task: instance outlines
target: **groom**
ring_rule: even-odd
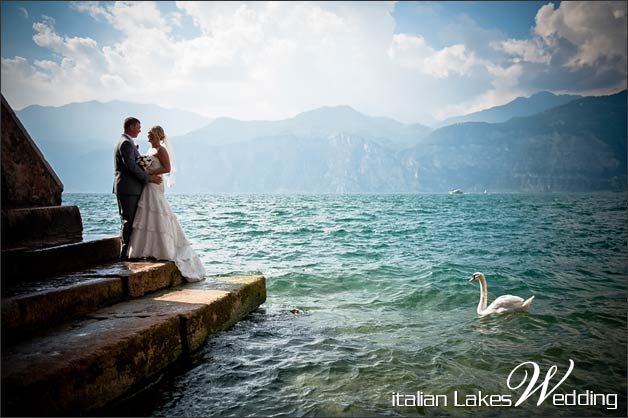
[[[158,184],[162,182],[161,176],[148,174],[137,164],[136,159],[140,154],[134,141],[141,131],[141,123],[136,117],[127,117],[124,121],[124,132],[115,145],[114,158],[114,176],[113,191],[116,195],[121,221],[122,237],[120,259],[122,261],[128,260],[128,247],[132,231],[133,222],[139,199],[144,185],[150,182]]]

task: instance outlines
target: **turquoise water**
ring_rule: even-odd
[[[214,337],[188,363],[167,374],[140,397],[125,405],[126,411],[146,415],[231,415],[352,416],[356,415],[551,416],[622,416],[626,414],[627,267],[626,194],[374,195],[168,195],[168,200],[210,274],[261,273],[267,277],[268,300],[262,307],[229,330]],[[537,407],[538,391],[520,406],[454,406],[454,396],[481,394],[510,395],[513,405],[524,389],[510,390],[505,383],[511,370],[524,361],[534,361],[540,366],[542,377],[553,364],[559,368],[550,390],[567,370],[571,358],[575,368],[555,393],[570,394],[618,394],[617,410],[595,398],[597,405],[555,406],[552,396]],[[86,233],[118,233],[119,223],[114,195],[65,194],[63,203],[79,205]],[[479,297],[479,285],[467,281],[476,270],[486,273],[490,300],[508,293],[526,298],[535,295],[530,313],[478,318],[475,311]],[[419,391],[448,398],[438,406],[392,406],[393,393],[414,395]]]

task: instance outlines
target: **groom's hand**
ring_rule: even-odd
[[[161,184],[162,183],[162,179],[161,176],[157,175],[150,175],[149,183],[150,182],[157,184]]]

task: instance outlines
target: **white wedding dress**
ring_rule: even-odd
[[[165,197],[163,184],[149,183],[143,189],[137,208],[129,248],[129,258],[153,257],[159,260],[166,260],[173,261],[187,281],[199,281],[203,279],[206,273],[203,264],[192,248],[183,231],[175,215],[172,211]],[[156,155],[157,150],[151,149],[149,153],[153,157],[149,169],[157,169],[163,167]]]

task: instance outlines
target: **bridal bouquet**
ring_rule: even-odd
[[[150,165],[151,165],[152,161],[152,157],[149,155],[141,155],[136,158],[136,163],[140,165],[144,170],[147,170]]]

